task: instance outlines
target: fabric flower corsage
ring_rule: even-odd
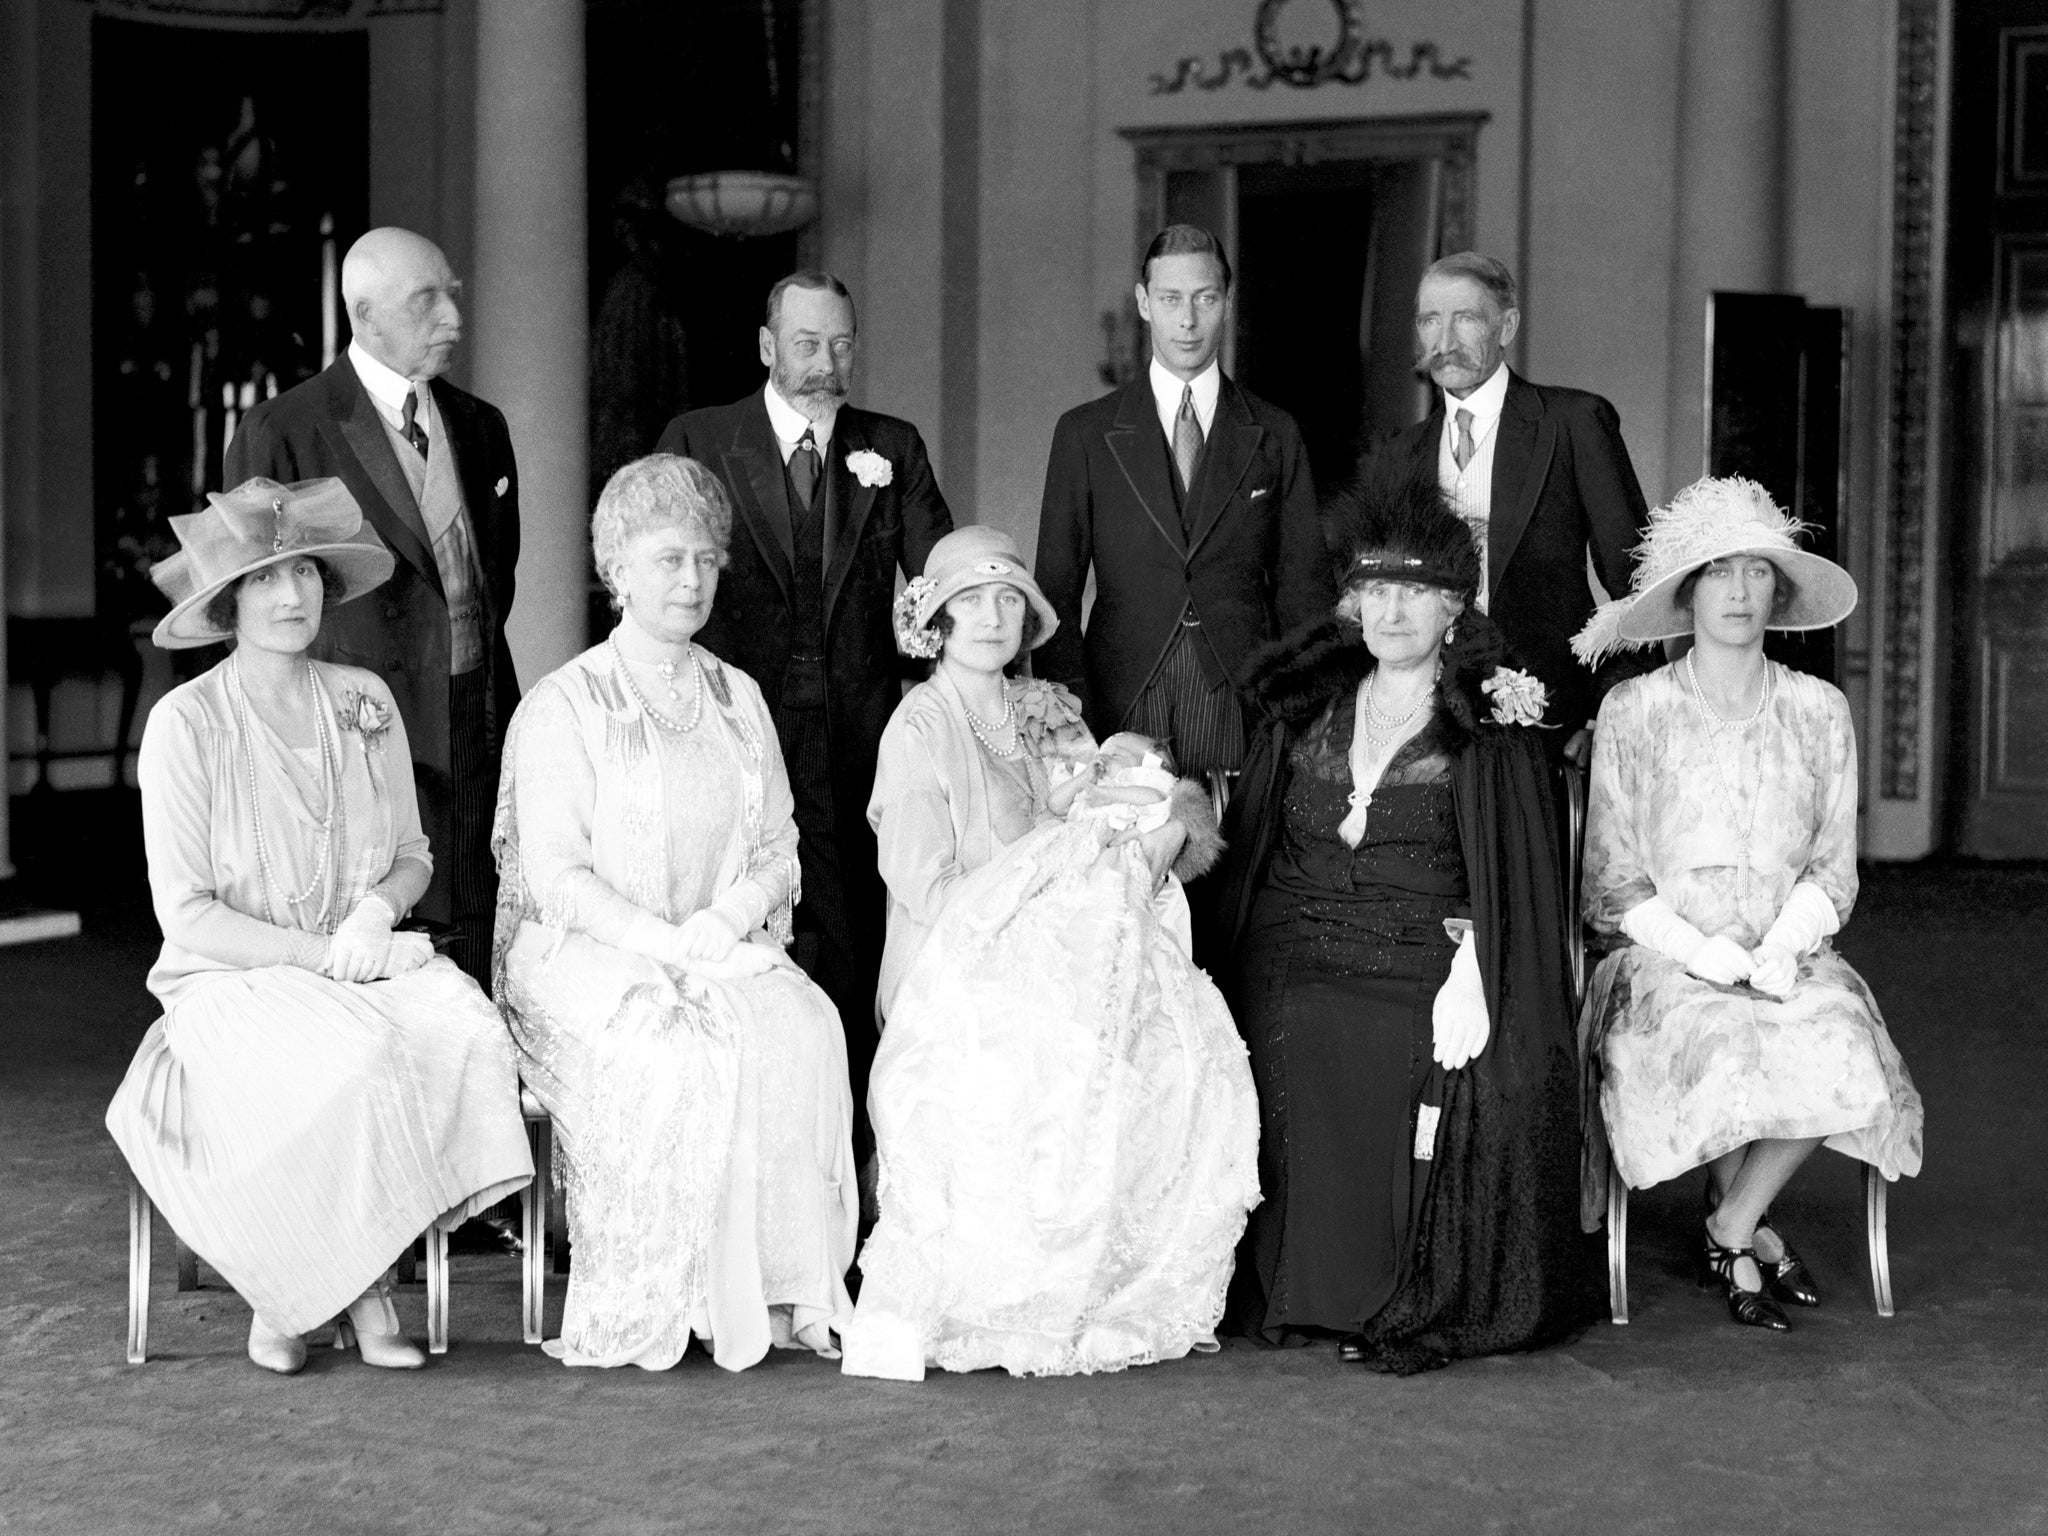
[[[367,750],[381,750],[383,739],[391,725],[390,707],[379,699],[363,691],[351,688],[345,691],[338,712],[338,724],[343,731],[359,734]]]
[[[892,606],[892,624],[899,651],[906,656],[929,660],[939,655],[944,641],[934,628],[917,624],[918,610],[927,597],[937,590],[937,581],[921,576],[908,582]]]
[[[846,465],[861,486],[870,488],[887,486],[893,482],[893,466],[887,458],[872,450],[863,449],[847,454]]]
[[[1020,681],[1014,693],[1016,730],[1027,751],[1036,757],[1065,756],[1085,751],[1090,743],[1079,700],[1069,690],[1049,680],[1033,678]]]
[[[1503,667],[1496,668],[1492,676],[1480,684],[1481,691],[1493,699],[1492,719],[1496,724],[1541,726],[1548,702],[1547,691],[1539,678],[1528,672]]]

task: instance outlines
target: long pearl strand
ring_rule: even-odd
[[[345,818],[339,790],[339,770],[326,708],[311,660],[306,662],[307,688],[312,700],[327,812],[320,822],[321,843],[314,876],[302,893],[287,892],[277,877],[268,849],[260,805],[253,735],[248,723],[248,702],[237,659],[232,663],[237,724],[240,735],[258,862],[266,887],[266,907],[273,920],[277,914],[270,904],[271,893],[282,899],[291,917],[314,932],[326,932],[335,889],[331,876],[338,864],[337,846],[345,837]],[[326,890],[310,925],[302,911],[325,884]]]
[[[985,748],[998,759],[1014,759],[1021,747],[1013,731],[1010,746],[1007,750],[997,747],[992,733],[999,733],[1012,726],[1015,718],[1015,700],[1009,688],[1007,679],[1003,679],[1001,684],[1004,704],[1002,717],[991,725],[982,721],[971,707],[963,706],[970,729]]]

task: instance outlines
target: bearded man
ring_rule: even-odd
[[[874,835],[866,820],[880,737],[903,692],[891,618],[895,574],[918,575],[930,550],[954,526],[919,433],[909,422],[848,405],[857,347],[857,318],[849,290],[829,272],[799,271],[776,282],[768,296],[758,355],[770,374],[764,389],[735,403],[688,412],[670,421],[656,449],[697,459],[721,478],[737,511],[729,555],[712,614],[696,642],[747,673],[760,685],[777,729],[794,797],[802,888],[795,916],[794,958],[835,1002],[846,1030],[851,1083],[860,1135],[865,1140],[866,1078],[878,1038],[874,1013],[885,917]]]

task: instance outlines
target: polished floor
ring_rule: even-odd
[[[452,1350],[416,1375],[384,1373],[323,1349],[300,1378],[271,1378],[243,1359],[248,1312],[219,1282],[179,1295],[160,1228],[150,1363],[124,1365],[126,1179],[99,1117],[154,1008],[140,984],[156,938],[132,854],[133,800],[109,796],[84,814],[15,805],[16,840],[36,887],[84,909],[83,937],[0,951],[0,1532],[1684,1532],[2048,1532],[2048,985],[2048,870],[1951,866],[1874,869],[1841,947],[1872,981],[1927,1102],[1927,1173],[1892,1192],[1894,1319],[1870,1310],[1854,1167],[1822,1153],[1779,1206],[1830,1297],[1784,1338],[1736,1329],[1688,1277],[1698,1189],[1692,1178],[1638,1196],[1633,1207],[1634,1322],[1597,1327],[1569,1346],[1395,1382],[1340,1365],[1329,1352],[1249,1348],[1098,1379],[1017,1382],[988,1374],[909,1385],[843,1380],[826,1364],[785,1354],[735,1377],[695,1353],[669,1374],[570,1372],[519,1343],[517,1264],[495,1256],[456,1259]],[[422,1332],[424,1298],[402,1291],[401,1314]]]

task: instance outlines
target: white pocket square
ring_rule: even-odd
[[[1261,487],[1250,491],[1248,500],[1256,500],[1271,493],[1271,487]]]
[[[500,476],[496,484],[494,494],[499,497],[503,497],[509,488],[509,477]]]

